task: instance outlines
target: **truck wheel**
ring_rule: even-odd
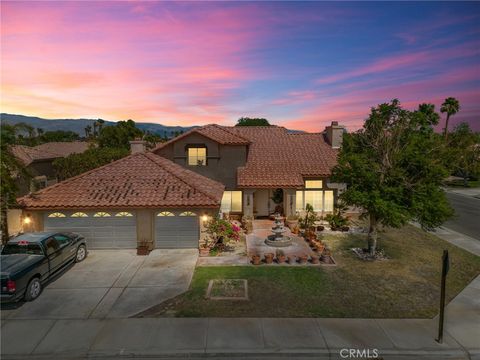
[[[86,246],[84,245],[80,245],[77,249],[75,260],[76,263],[83,261],[86,258],[87,254]]]
[[[35,278],[31,279],[27,287],[25,294],[25,300],[27,301],[31,301],[35,300],[41,293],[42,291],[42,285],[39,278]]]

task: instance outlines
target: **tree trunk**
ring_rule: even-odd
[[[448,126],[450,114],[448,113],[447,112],[446,122],[444,132],[444,136],[446,140],[448,136]]]
[[[370,214],[369,218],[370,220],[369,230],[368,237],[368,250],[371,255],[374,255],[376,250],[377,242],[377,221],[375,215]]]
[[[9,238],[8,233],[7,211],[7,208],[3,206],[1,206],[0,216],[1,218],[1,243],[5,245]]]

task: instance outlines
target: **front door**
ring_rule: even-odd
[[[271,211],[270,212],[269,204],[270,198],[269,193],[269,189],[259,189],[254,192],[254,215],[259,217],[268,216],[269,216]]]

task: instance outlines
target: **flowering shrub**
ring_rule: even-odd
[[[233,224],[226,220],[221,219],[217,217],[212,219],[207,223],[206,228],[207,233],[211,236],[214,242],[214,246],[222,237],[224,245],[225,244],[232,240],[238,241],[240,237],[240,227],[234,224]]]

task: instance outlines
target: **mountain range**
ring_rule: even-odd
[[[0,115],[1,121],[12,125],[20,123],[25,123],[35,128],[40,128],[46,131],[54,131],[58,130],[69,131],[73,131],[81,136],[85,136],[85,127],[89,125],[91,126],[97,119],[46,119],[38,117],[12,114],[2,113]],[[177,132],[189,130],[196,126],[185,127],[179,126],[168,126],[160,124],[136,122],[136,125],[139,129],[162,136],[171,137]],[[115,125],[115,122],[111,121],[105,121],[104,126]]]

